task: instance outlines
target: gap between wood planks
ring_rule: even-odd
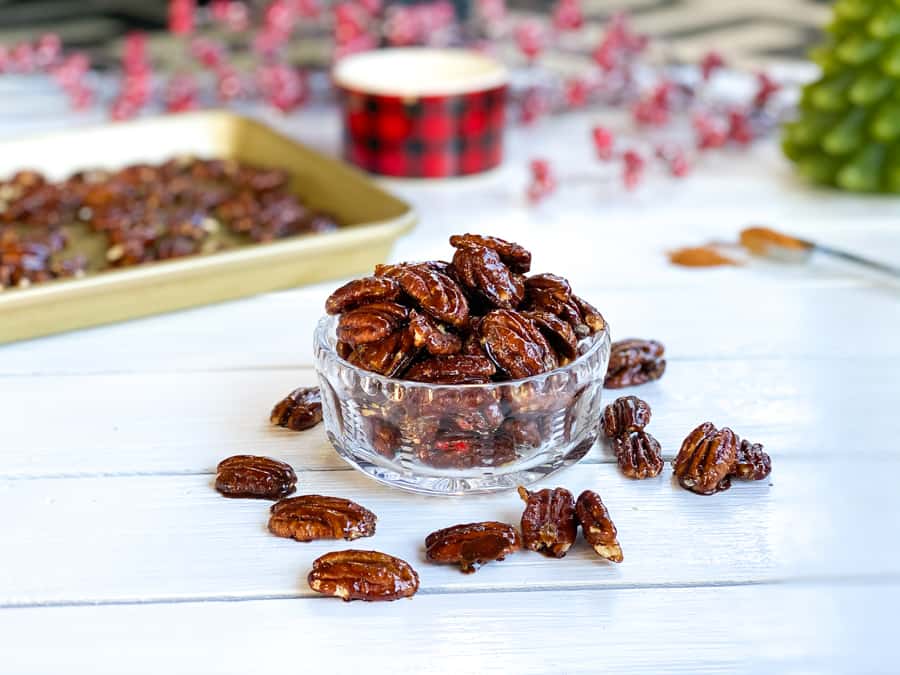
[[[464,587],[437,589],[420,588],[416,595],[429,596],[440,596],[502,594],[585,591],[597,593],[633,590],[668,590],[755,587],[773,587],[786,586],[799,588],[826,584],[830,587],[841,586],[888,586],[900,583],[900,574],[856,575],[837,575],[798,576],[775,579],[734,581],[688,582],[614,583],[599,587],[583,583],[533,584],[520,588]],[[276,594],[250,594],[239,596],[178,596],[147,598],[121,598],[106,600],[85,600],[0,603],[0,611],[22,609],[109,606],[134,606],[180,604],[235,603],[276,600],[313,601],[336,600],[324,595],[302,595],[298,593],[280,593]]]

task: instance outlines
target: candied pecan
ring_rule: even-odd
[[[513,309],[520,304],[524,296],[524,284],[521,277],[511,272],[496,252],[488,248],[473,245],[459,248],[453,256],[453,265],[458,279],[468,290],[482,297],[489,305],[500,308]]]
[[[577,357],[578,338],[572,326],[555,315],[545,311],[530,311],[522,313],[534,321],[538,328],[560,355],[568,359],[573,359]]]
[[[510,417],[503,421],[497,432],[497,436],[504,435],[511,439],[516,446],[533,447],[539,447],[543,441],[545,433],[542,425],[539,419],[523,417],[523,418]]]
[[[351,364],[387,377],[399,377],[413,361],[419,351],[409,330],[400,330],[381,340],[357,346],[347,359]]]
[[[390,459],[394,457],[401,442],[401,433],[399,429],[389,422],[377,417],[369,417],[370,435],[372,446],[379,454]]]
[[[738,443],[737,438],[732,430],[726,427],[719,430],[709,421],[700,425],[691,432],[684,441],[676,458],[673,463],[675,475],[682,487],[701,495],[710,495],[730,488],[730,475],[735,467]]]
[[[752,443],[746,440],[742,440],[736,451],[736,461],[732,477],[744,480],[763,480],[771,473],[771,458],[763,449],[762,444]]]
[[[495,237],[472,234],[450,236],[450,245],[456,248],[461,248],[469,246],[481,246],[495,251],[512,272],[522,274],[530,271],[532,257],[530,252],[518,244]]]
[[[460,353],[462,346],[462,341],[460,337],[450,331],[426,314],[413,310],[410,314],[410,328],[415,346],[424,348],[431,355],[448,355]]]
[[[481,384],[490,381],[491,376],[496,372],[496,368],[488,358],[481,356],[457,355],[447,355],[430,357],[413,365],[404,375],[404,379],[439,384]]]
[[[439,320],[456,327],[463,327],[468,323],[469,309],[465,295],[457,283],[450,277],[429,267],[425,262],[418,264],[381,265],[376,268],[376,275],[395,279],[400,285],[404,292],[414,300],[422,310]]]
[[[643,384],[660,378],[664,373],[666,366],[666,361],[662,357],[664,353],[664,346],[658,341],[632,338],[612,343],[609,364],[604,386],[608,388],[619,388]]]
[[[664,463],[661,454],[660,446],[657,440],[647,432],[641,430],[632,432],[625,432],[613,439],[612,444],[620,468],[626,477],[634,479],[642,479],[656,476],[661,472]]]
[[[341,598],[346,601],[356,600],[371,601],[389,601],[413,596],[419,588],[419,576],[407,562],[400,559],[377,551],[346,550],[326,554],[316,559],[308,576],[308,582],[311,589],[323,594]]]
[[[591,490],[586,490],[578,496],[575,508],[577,520],[581,525],[583,534],[586,540],[594,549],[597,554],[604,558],[613,562],[619,563],[623,561],[622,550],[617,540],[617,530],[610,518],[608,512],[599,495]]]
[[[566,279],[557,275],[546,273],[531,276],[525,279],[526,295],[525,305],[527,309],[539,311],[546,311],[559,317],[574,327],[580,326],[584,322],[580,311],[572,296],[571,287]]]
[[[215,485],[218,491],[228,497],[244,497],[272,499],[279,499],[294,492],[297,480],[296,475],[291,466],[286,463],[266,457],[247,455],[236,455],[223,460],[218,464]]]
[[[624,396],[618,398],[612,403],[606,406],[601,419],[604,432],[608,438],[613,438],[631,431],[638,431],[644,429],[650,421],[651,415],[650,406],[643,400],[635,396]]]
[[[335,346],[335,350],[342,359],[348,359],[350,355],[353,351],[353,347],[345,342],[338,341]]]
[[[399,298],[401,293],[400,285],[393,279],[388,277],[371,276],[353,280],[342,286],[332,293],[326,301],[326,312],[331,315],[338,314],[369,303],[393,301]]]
[[[305,542],[321,539],[344,539],[351,540],[374,535],[377,517],[370,511],[352,501],[343,498],[315,495],[302,495],[281,500],[272,505],[268,528],[275,535]]]
[[[521,521],[523,541],[526,548],[539,552],[549,557],[563,558],[576,539],[575,503],[572,493],[563,488],[545,489],[535,492],[530,492],[523,486],[518,486],[519,496],[527,503]]]
[[[558,366],[558,359],[546,339],[532,320],[517,311],[500,309],[492,311],[483,318],[479,326],[479,330],[483,347],[494,363],[511,378],[516,379],[527,377],[551,370]]]
[[[508,463],[516,459],[515,449],[511,439],[506,436],[486,436],[480,433],[460,431],[439,431],[432,443],[418,448],[416,454],[421,463],[437,468],[448,469],[467,469],[475,467],[493,467]]]
[[[607,325],[605,320],[598,310],[592,305],[582,298],[573,294],[572,299],[580,312],[584,323],[588,328],[591,333],[597,333],[603,331]]]
[[[319,387],[312,387],[306,388],[302,387],[294,390],[286,397],[273,407],[270,418],[272,424],[296,431],[302,431],[313,427],[322,421],[322,405]]]
[[[409,309],[395,302],[379,302],[365,305],[342,313],[336,331],[338,340],[353,346],[379,341],[389,336],[406,323],[409,315]]]
[[[518,531],[511,525],[493,521],[456,525],[433,532],[425,538],[426,557],[434,562],[447,563],[458,563],[463,573],[473,573],[481,566],[489,562],[503,560],[505,556],[521,548],[521,541]]]

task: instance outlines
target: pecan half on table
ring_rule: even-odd
[[[319,387],[302,387],[294,390],[286,397],[273,407],[270,417],[271,424],[297,431],[301,431],[312,428],[322,421],[322,405]]]
[[[532,493],[522,486],[518,487],[519,496],[527,503],[521,521],[523,544],[527,548],[547,556],[559,558],[564,557],[576,539],[577,527],[575,516],[575,504],[573,494],[564,488],[544,489]]]
[[[644,431],[635,431],[618,436],[611,442],[617,458],[618,465],[625,476],[634,479],[643,479],[657,476],[662,470],[664,463],[662,458],[660,444],[653,436]]]
[[[743,439],[737,449],[735,466],[731,476],[743,480],[764,480],[771,472],[771,458],[763,449],[762,444],[752,443]]]
[[[608,369],[604,384],[605,388],[620,388],[640,385],[660,378],[665,371],[666,362],[663,357],[665,350],[664,346],[659,341],[632,338],[612,343]]]
[[[684,441],[677,456],[673,462],[674,472],[681,486],[698,494],[709,495],[729,489],[731,483],[730,477],[735,467],[739,442],[733,431],[727,427],[719,430],[710,421],[700,425],[691,432]]]
[[[346,601],[358,600],[369,601],[389,601],[412,596],[417,592],[419,585],[419,577],[415,570],[406,562],[400,559],[377,551],[346,550],[326,554],[315,560],[308,576],[308,582],[311,589],[319,593],[341,598]]]
[[[585,539],[593,548],[598,555],[610,561],[618,563],[623,561],[623,554],[617,538],[617,530],[609,515],[608,511],[597,493],[590,490],[586,490],[579,495],[575,508],[577,520],[581,525]]]
[[[635,396],[624,396],[618,398],[612,403],[605,407],[601,420],[603,430],[607,437],[614,438],[629,432],[642,430],[649,424],[651,416],[650,406],[643,400]]]
[[[518,531],[511,525],[493,521],[457,525],[436,531],[428,535],[425,541],[427,558],[435,562],[448,563],[458,563],[463,573],[473,573],[481,566],[491,561],[502,560],[509,554],[521,548],[521,541]]]
[[[252,498],[279,499],[295,492],[297,477],[291,466],[283,462],[262,456],[236,455],[223,460],[218,464],[215,485],[216,489],[224,496],[238,498]]]
[[[317,495],[304,495],[281,500],[272,505],[267,529],[277,536],[289,538],[304,542],[322,539],[342,539],[351,540],[374,535],[377,521],[375,514],[356,503],[342,498]]]

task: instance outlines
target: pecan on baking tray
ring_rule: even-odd
[[[642,430],[649,424],[651,416],[650,406],[643,400],[635,396],[625,396],[617,398],[613,403],[606,406],[601,417],[602,427],[607,437],[613,438],[629,432]]]
[[[644,430],[631,432],[626,432],[614,438],[612,444],[619,467],[626,477],[634,479],[643,479],[657,476],[661,471],[664,464],[659,443],[654,437]]]
[[[473,573],[481,566],[491,561],[502,560],[508,555],[522,547],[518,531],[513,526],[503,523],[490,521],[457,525],[433,532],[426,537],[426,557],[431,561],[445,563],[458,563],[463,573]]]
[[[577,528],[575,516],[575,503],[572,493],[563,488],[545,489],[530,493],[524,486],[518,486],[519,496],[527,503],[521,521],[523,543],[526,548],[539,552],[549,557],[563,558],[575,540]]]
[[[343,539],[350,540],[374,535],[377,517],[373,513],[355,502],[342,498],[317,495],[302,495],[281,500],[272,505],[268,525],[269,531],[278,536],[305,542],[321,539]]]
[[[286,397],[273,407],[270,418],[272,424],[296,431],[302,431],[313,427],[322,421],[322,405],[319,387],[302,387],[294,390]]]
[[[291,466],[286,463],[266,457],[247,455],[236,455],[222,460],[217,467],[215,486],[220,493],[228,497],[278,499],[295,492],[297,477]]]
[[[316,559],[308,576],[308,582],[311,589],[322,594],[341,598],[345,601],[359,600],[368,601],[391,601],[412,596],[417,592],[419,585],[419,576],[408,563],[398,558],[377,551],[345,550],[326,554]]]
[[[581,526],[583,534],[586,540],[601,557],[616,563],[622,562],[623,558],[622,550],[617,539],[617,530],[609,515],[608,511],[597,493],[590,490],[586,490],[578,496],[575,508],[577,519]]]
[[[719,430],[710,421],[700,425],[691,432],[684,441],[677,456],[673,462],[674,472],[681,486],[698,494],[709,495],[726,490],[730,487],[730,476],[734,470],[736,464],[738,441],[733,431],[727,427]]]

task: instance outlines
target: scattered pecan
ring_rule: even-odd
[[[453,247],[458,248],[470,246],[481,246],[495,251],[512,272],[523,274],[530,271],[532,257],[530,252],[518,244],[495,237],[469,234],[451,236],[450,243]]]
[[[604,558],[613,562],[619,563],[623,561],[623,554],[617,538],[617,530],[609,515],[608,511],[597,493],[590,490],[586,490],[579,495],[575,507],[577,520],[581,525],[583,534],[586,540],[594,549],[597,554]]]
[[[304,542],[322,539],[344,539],[351,540],[374,535],[376,524],[375,514],[356,503],[342,498],[317,495],[304,495],[283,499],[273,504],[267,528],[277,536],[289,538]]]
[[[516,379],[527,377],[551,370],[558,366],[557,356],[533,321],[519,312],[511,310],[494,310],[485,316],[480,323],[479,328],[483,347],[494,363],[511,378]]]
[[[509,554],[521,548],[521,542],[518,531],[512,526],[504,523],[490,521],[477,523],[462,524],[435,531],[427,536],[425,542],[427,558],[435,562],[448,563],[458,563],[464,573],[473,573],[481,566],[491,561],[502,560]]]
[[[746,440],[742,440],[736,451],[736,461],[732,477],[744,480],[762,480],[769,476],[771,469],[771,458],[763,449],[762,444],[752,443]]]
[[[319,593],[341,598],[346,601],[356,600],[371,601],[389,601],[412,596],[417,592],[419,585],[419,576],[408,563],[398,558],[376,551],[346,550],[326,554],[316,559],[308,576],[308,582],[311,589]]]
[[[413,337],[409,330],[400,330],[381,340],[357,346],[347,359],[351,364],[387,377],[398,377],[405,371],[415,358],[419,350],[415,346]]]
[[[295,492],[297,477],[291,466],[283,462],[262,456],[237,455],[222,460],[217,467],[215,486],[220,493],[227,497],[279,499]]]
[[[341,313],[369,303],[394,301],[399,298],[401,293],[400,285],[392,278],[386,277],[370,276],[351,281],[339,288],[330,295],[326,302],[326,312],[332,315]]]
[[[520,304],[524,296],[524,283],[521,277],[511,272],[493,249],[472,245],[458,248],[453,258],[453,266],[460,282],[470,291],[484,298],[488,305],[500,308],[513,309]]]
[[[730,487],[730,475],[734,470],[736,461],[738,441],[733,431],[727,427],[719,430],[709,421],[700,425],[691,432],[684,441],[674,462],[674,473],[683,487],[698,494],[707,495],[726,490]]]
[[[651,415],[650,406],[643,400],[635,396],[624,396],[618,398],[612,403],[606,406],[601,419],[604,432],[608,438],[613,438],[631,431],[638,431],[644,429],[650,421]]]
[[[575,503],[572,493],[563,488],[545,489],[530,493],[524,486],[518,486],[519,496],[527,503],[521,521],[523,541],[525,547],[551,557],[563,558],[576,539]]]
[[[462,348],[462,341],[460,337],[427,315],[413,310],[410,315],[410,328],[415,346],[423,348],[431,355],[450,355],[459,353]]]
[[[612,444],[620,468],[626,477],[634,479],[643,479],[656,476],[661,472],[664,463],[661,454],[660,446],[657,440],[647,432],[641,430],[632,432],[625,432],[613,439]]]
[[[466,326],[469,316],[469,310],[466,298],[456,281],[446,275],[431,268],[426,264],[382,265],[375,269],[377,275],[395,279],[407,295],[414,299],[421,309],[437,319],[456,327]]]
[[[302,387],[294,390],[286,397],[273,407],[270,418],[272,424],[296,431],[301,431],[312,428],[322,421],[322,405],[319,387],[312,387],[306,388]]]
[[[384,339],[396,331],[405,324],[409,316],[409,309],[395,302],[378,302],[365,305],[342,313],[336,331],[338,340],[353,346],[375,342]]]
[[[496,370],[493,364],[488,358],[481,356],[455,355],[430,357],[413,365],[405,374],[405,379],[423,382],[445,384],[480,384],[489,382]]]
[[[578,338],[572,326],[555,315],[545,311],[531,311],[522,313],[532,320],[547,339],[560,355],[568,359],[573,359],[577,357]]]
[[[666,361],[662,358],[665,350],[663,345],[657,341],[632,338],[612,343],[609,364],[604,386],[608,388],[619,388],[640,385],[660,378],[665,371]]]

